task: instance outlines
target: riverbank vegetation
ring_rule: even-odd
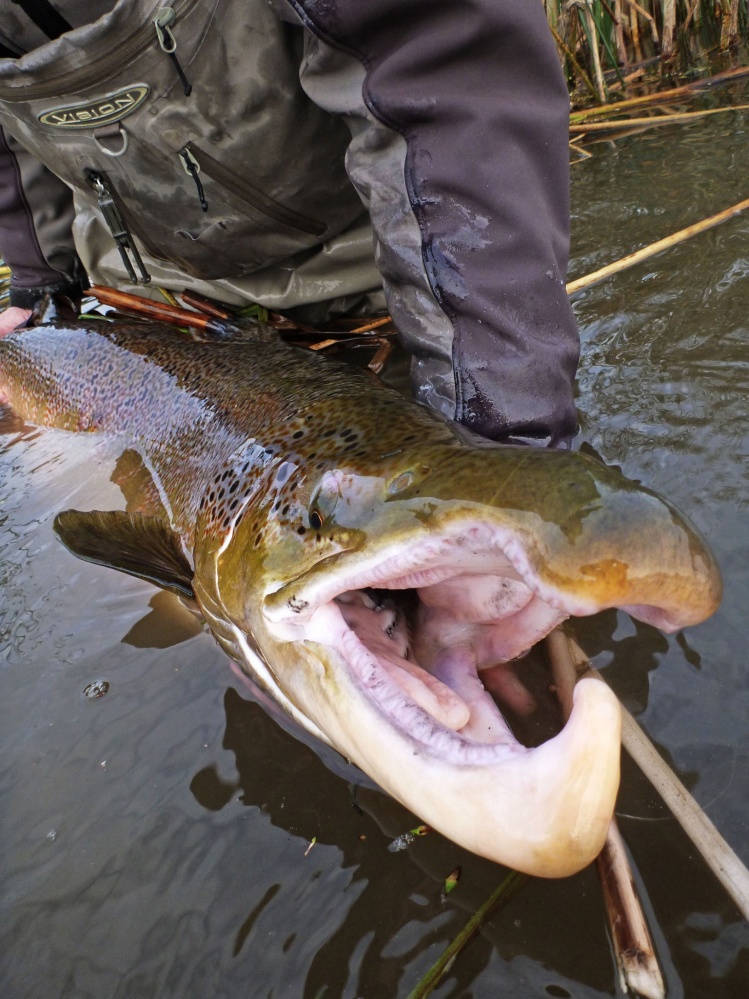
[[[693,74],[710,66],[723,69],[737,59],[746,61],[740,50],[747,40],[749,0],[544,0],[548,21],[556,42],[575,104],[593,101],[604,103],[617,93],[640,81],[652,86],[659,77],[671,81],[684,74]]]

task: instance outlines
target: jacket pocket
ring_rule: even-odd
[[[195,276],[210,280],[242,277],[268,266],[280,263],[320,244],[329,230],[326,223],[289,207],[267,194],[241,171],[222,162],[193,142],[187,142],[179,151],[179,160],[197,165],[197,174],[189,166],[181,173],[184,180],[180,198],[181,206],[178,218],[166,201],[157,215],[168,214],[174,221],[170,239],[161,242],[161,255],[173,260]],[[189,181],[185,173],[193,174]]]
[[[238,172],[229,168],[192,142],[187,142],[183,148],[190,153],[198,164],[202,173],[222,187],[224,192],[245,202],[255,210],[282,225],[319,238],[325,234],[327,227],[323,222],[289,208],[268,195]]]

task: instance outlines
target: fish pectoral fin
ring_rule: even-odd
[[[79,558],[115,569],[148,581],[183,596],[193,596],[193,571],[181,547],[178,536],[161,518],[117,511],[104,511],[83,512],[71,510],[59,513],[54,522],[54,531],[66,548]]]

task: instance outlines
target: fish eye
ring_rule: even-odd
[[[327,472],[313,491],[309,501],[308,514],[308,521],[311,528],[317,531],[326,523],[330,523],[340,498],[340,488],[336,473]]]

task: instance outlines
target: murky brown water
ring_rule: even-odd
[[[105,444],[22,427],[6,411],[0,422],[0,991],[8,999],[132,997],[338,999],[404,997],[505,873],[431,834],[401,852],[388,852],[390,840],[416,823],[403,809],[372,790],[357,792],[265,714],[213,641],[175,599],[143,583],[76,561],[53,540],[50,520],[59,509],[122,507],[119,491],[107,480],[113,462]],[[612,612],[580,625],[579,637],[744,861],[749,864],[749,659],[746,653],[749,534],[747,505],[749,422],[749,217],[725,225],[583,294],[576,302],[584,346],[579,399],[585,440],[609,462],[664,493],[690,514],[716,549],[727,587],[722,608],[710,622],[670,639]],[[593,158],[573,168],[573,277],[749,195],[749,116],[742,112],[590,147]],[[625,765],[619,812],[672,998],[743,999],[749,994],[749,928],[639,773]],[[562,882],[533,881],[484,927],[435,994],[441,998],[620,996],[595,875],[589,871]],[[440,901],[441,880],[458,864],[463,877],[446,904]],[[749,94],[736,88],[708,100],[748,101]],[[110,684],[103,697],[86,697],[85,688],[99,680]]]

